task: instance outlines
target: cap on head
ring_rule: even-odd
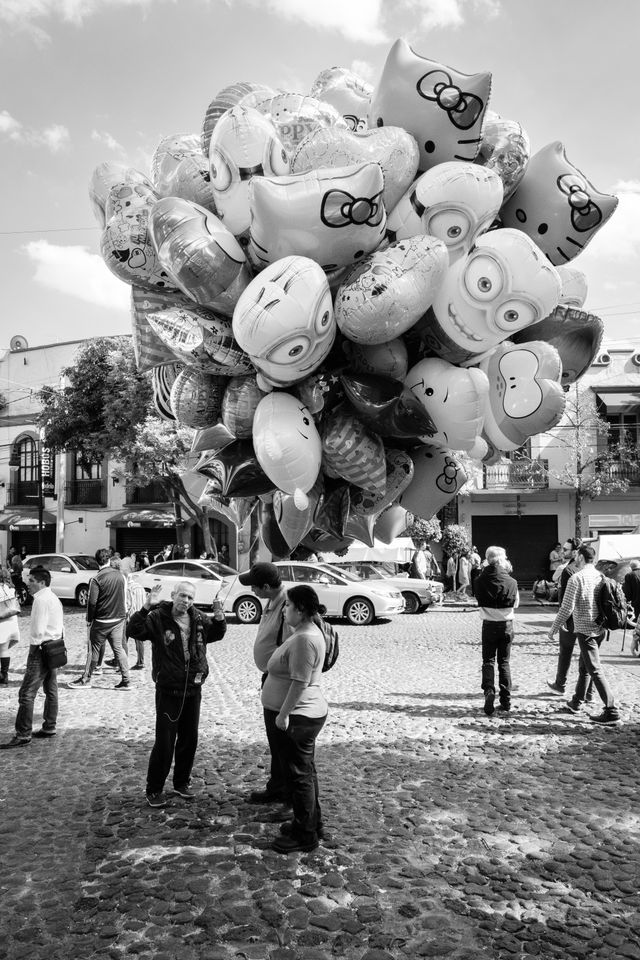
[[[631,560],[629,565],[631,570],[635,570],[640,569],[640,561],[633,559],[635,560]]]
[[[252,566],[249,571],[239,575],[239,581],[242,585],[246,586],[265,587],[278,587],[281,583],[280,571],[275,564],[268,562],[258,562]]]

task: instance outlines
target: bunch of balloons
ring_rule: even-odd
[[[392,46],[375,88],[342,67],[323,70],[306,96],[243,81],[224,88],[209,104],[200,135],[173,135],[160,141],[148,176],[119,164],[103,163],[93,173],[89,195],[103,231],[101,250],[108,268],[132,287],[132,320],[138,367],[151,371],[158,413],[193,428],[197,471],[208,479],[204,499],[247,501],[259,496],[262,537],[276,558],[288,555],[298,544],[336,550],[357,538],[371,543],[374,535],[388,542],[406,527],[410,514],[429,519],[455,495],[467,479],[462,460],[491,461],[558,423],[564,411],[565,388],[584,373],[599,348],[603,323],[581,309],[587,293],[584,275],[570,264],[615,210],[617,198],[599,192],[569,160],[561,143],[551,143],[530,157],[529,140],[521,125],[488,110],[491,74],[466,75],[416,53],[401,39]]]

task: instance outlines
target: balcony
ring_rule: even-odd
[[[633,486],[640,486],[640,464],[637,465],[629,462],[614,463],[604,463],[598,464],[597,471],[598,475],[602,480],[612,482],[618,481]]]
[[[76,480],[66,483],[65,488],[65,499],[67,504],[71,506],[90,505],[107,506],[107,501],[103,479],[87,479],[85,480]]]
[[[548,460],[537,460],[531,461],[521,460],[483,466],[483,478],[482,489],[495,491],[512,490],[539,490],[548,488]]]
[[[37,506],[39,494],[37,481],[24,481],[22,482],[9,484],[7,490],[7,506]]]
[[[126,488],[126,505],[158,504],[170,502],[170,499],[161,483],[154,482],[145,486],[136,486],[128,484]]]

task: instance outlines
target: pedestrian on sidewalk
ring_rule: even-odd
[[[32,737],[49,739],[55,736],[58,712],[58,695],[57,668],[50,669],[42,656],[42,643],[62,637],[64,632],[62,604],[50,589],[51,573],[40,565],[29,570],[28,588],[33,597],[30,621],[30,647],[22,683],[18,695],[19,707],[15,723],[15,734],[9,742],[0,745],[0,749],[8,749],[30,745]],[[32,729],[35,697],[42,685],[45,696],[42,728],[34,733]]]
[[[10,614],[0,621],[0,684],[5,685],[9,683],[10,655],[11,648],[18,643],[20,638],[17,614]],[[8,601],[14,604],[17,598],[9,570],[3,566],[0,570],[0,601]]]
[[[175,757],[173,777],[174,793],[188,801],[196,796],[189,787],[198,738],[202,686],[209,672],[205,646],[223,638],[227,627],[221,603],[214,601],[213,619],[207,618],[194,608],[195,589],[189,581],[183,581],[174,587],[170,601],[156,602],[162,585],[154,585],[143,607],[130,618],[129,636],[152,645],[153,677],[156,684],[156,709],[155,740],[149,760],[146,785],[147,802],[152,807],[165,807],[164,786]]]
[[[253,594],[265,602],[253,647],[254,662],[262,675],[262,687],[266,680],[269,661],[276,648],[291,635],[292,629],[284,620],[284,610],[286,599],[286,592],[282,584],[278,567],[274,563],[258,562],[248,571],[239,576],[240,583],[245,586],[251,586]],[[273,712],[263,709],[264,723],[271,756],[270,774],[264,789],[252,791],[247,799],[252,803],[280,803],[290,804],[290,791],[287,784],[287,776],[275,744],[278,737]]]
[[[495,662],[497,657],[500,711],[509,712],[511,708],[511,688],[510,655],[514,632],[514,611],[519,605],[519,593],[517,581],[511,576],[512,568],[503,547],[489,546],[485,554],[487,562],[475,580],[474,587],[482,624],[482,687],[484,694],[484,711],[487,716],[493,715],[495,700]]]
[[[559,646],[556,673],[555,679],[546,681],[548,687],[555,695],[564,696],[568,675],[577,638],[573,617],[569,616],[564,626],[559,629]],[[578,551],[582,545],[582,540],[578,538],[570,538],[562,546],[563,560],[560,573],[557,580],[558,592],[558,601],[561,605],[570,578],[578,571],[577,562]],[[586,701],[591,703],[593,696],[593,686],[590,680],[586,695]]]
[[[551,640],[572,615],[574,628],[580,651],[579,672],[573,697],[562,711],[575,714],[580,711],[585,701],[590,679],[592,680],[604,706],[602,713],[590,717],[591,721],[600,725],[618,725],[621,721],[615,698],[602,669],[599,656],[599,649],[604,637],[604,632],[599,622],[598,595],[604,578],[594,567],[595,552],[591,546],[580,546],[574,563],[576,571],[569,579],[561,605],[548,635]]]
[[[128,575],[127,580],[126,600],[127,620],[125,628],[125,645],[130,635],[129,632],[129,623],[133,615],[144,607],[146,602],[147,594],[145,589],[142,585],[137,574],[133,573]],[[131,669],[136,670],[140,670],[144,669],[145,663],[145,653],[144,642],[138,639],[134,639],[137,657],[136,663]],[[128,652],[126,645],[125,648]]]
[[[85,668],[81,676],[68,683],[68,687],[75,690],[87,688],[91,686],[93,676],[100,661],[107,642],[112,645],[116,661],[122,677],[114,689],[125,690],[130,689],[130,677],[128,659],[123,647],[124,631],[126,612],[126,580],[120,570],[114,567],[108,550],[103,548],[96,551],[95,558],[99,566],[98,573],[90,580],[87,613],[87,622],[89,626],[89,643]]]

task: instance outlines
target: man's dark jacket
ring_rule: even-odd
[[[630,571],[625,577],[623,584],[623,591],[627,600],[631,602],[636,619],[640,614],[640,569]]]
[[[185,691],[185,679],[187,696],[195,694],[207,677],[209,670],[205,649],[207,644],[221,640],[226,633],[227,625],[225,620],[205,619],[201,613],[192,607],[188,613],[191,627],[188,645],[190,659],[186,662],[180,629],[172,616],[172,602],[164,601],[149,610],[145,607],[133,614],[127,626],[127,635],[137,640],[148,641],[152,643],[152,676],[157,686],[167,693],[182,696]],[[200,683],[195,682],[199,674]]]
[[[502,568],[492,563],[483,568],[475,580],[473,586],[473,591],[479,606],[498,609],[514,607],[517,601],[518,589],[517,581]]]
[[[123,620],[126,615],[126,585],[124,577],[120,571],[110,566],[106,566],[101,568],[91,580],[89,586],[89,597],[87,611],[87,622],[91,623],[94,620]]]

